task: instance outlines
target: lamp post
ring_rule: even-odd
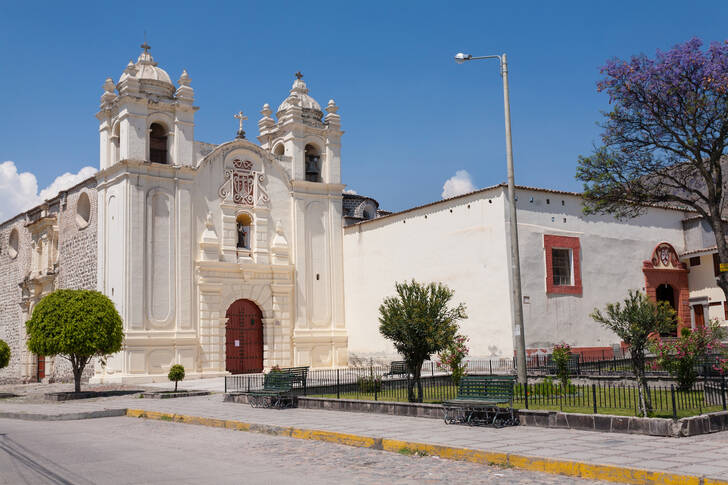
[[[507,164],[507,171],[510,224],[510,247],[512,282],[513,332],[516,343],[516,362],[519,382],[525,384],[527,380],[526,360],[520,271],[520,263],[515,193],[513,158],[512,148],[507,60],[506,54],[474,57],[468,54],[458,53],[455,57],[455,61],[459,64],[472,60],[491,59],[498,59],[500,64],[500,71],[503,82],[504,98],[505,129]]]

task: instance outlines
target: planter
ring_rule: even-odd
[[[177,391],[153,391],[143,392],[141,395],[142,398],[155,399],[159,399],[178,398],[182,397],[203,396],[211,394],[211,391],[189,390],[179,390]]]
[[[123,396],[121,395],[137,394],[143,392],[142,390],[115,390],[111,391],[102,391],[62,392],[56,392],[43,394],[46,400],[57,401],[62,401],[82,399],[88,399],[104,397]]]

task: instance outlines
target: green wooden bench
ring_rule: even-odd
[[[300,387],[305,389],[307,385],[307,376],[309,368],[308,366],[303,366],[301,367],[297,367],[285,368],[279,369],[283,372],[287,372],[291,375],[292,383],[292,387]]]
[[[390,368],[389,372],[382,375],[384,376],[407,375],[408,373],[407,365],[405,361],[392,361],[390,364]]]
[[[513,406],[515,376],[499,376],[491,375],[487,376],[469,375],[462,378],[459,385],[457,397],[453,400],[443,403],[445,424],[466,423],[471,425],[480,424],[491,424],[498,428],[508,425],[519,425],[519,420]],[[508,407],[501,407],[507,403]]]
[[[268,408],[273,407],[279,409],[294,407],[294,397],[292,392],[293,382],[295,378],[292,372],[280,370],[282,371],[272,371],[264,375],[264,384],[262,389],[247,392],[248,400],[252,407],[263,407]]]

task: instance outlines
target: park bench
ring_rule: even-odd
[[[276,370],[268,373],[264,375],[264,381],[262,389],[247,392],[248,400],[252,407],[260,407],[281,409],[294,406],[294,397],[292,391],[294,379],[294,374],[288,371]]]
[[[445,424],[466,423],[471,425],[482,424],[492,424],[496,429],[508,425],[519,425],[519,420],[513,406],[515,376],[487,376],[467,375],[460,380],[457,397],[453,400],[443,403]],[[508,404],[508,407],[500,407],[504,404]]]
[[[390,371],[382,375],[387,376],[393,376],[397,375],[398,376],[407,375],[408,373],[407,365],[405,361],[392,361],[390,364]]]
[[[300,366],[302,367],[297,367],[283,368],[279,370],[282,372],[287,372],[291,375],[292,383],[292,387],[300,387],[305,389],[307,385],[307,376],[309,368],[308,366]]]

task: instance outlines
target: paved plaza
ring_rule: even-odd
[[[0,484],[125,484],[148,483],[201,484],[205,483],[226,484],[292,484],[311,483],[330,484],[355,483],[390,484],[429,483],[518,484],[595,484],[599,482],[499,467],[444,460],[429,456],[412,456],[333,444],[173,423],[121,417],[44,423],[0,418]]]
[[[728,433],[720,433],[684,438],[670,438],[531,427],[510,427],[502,429],[446,425],[441,420],[395,416],[306,409],[273,410],[269,409],[256,409],[244,404],[222,402],[222,394],[213,394],[208,396],[161,400],[120,397],[57,403],[25,403],[8,400],[0,401],[0,413],[22,413],[48,416],[113,409],[137,409],[283,427],[292,427],[414,442],[560,460],[567,460],[600,465],[611,465],[728,480]],[[1,420],[2,426],[9,426],[10,420]],[[124,416],[121,421],[138,421]],[[68,426],[83,426],[80,421]],[[310,442],[304,442],[304,446],[315,446]],[[190,426],[176,425],[185,428]]]

